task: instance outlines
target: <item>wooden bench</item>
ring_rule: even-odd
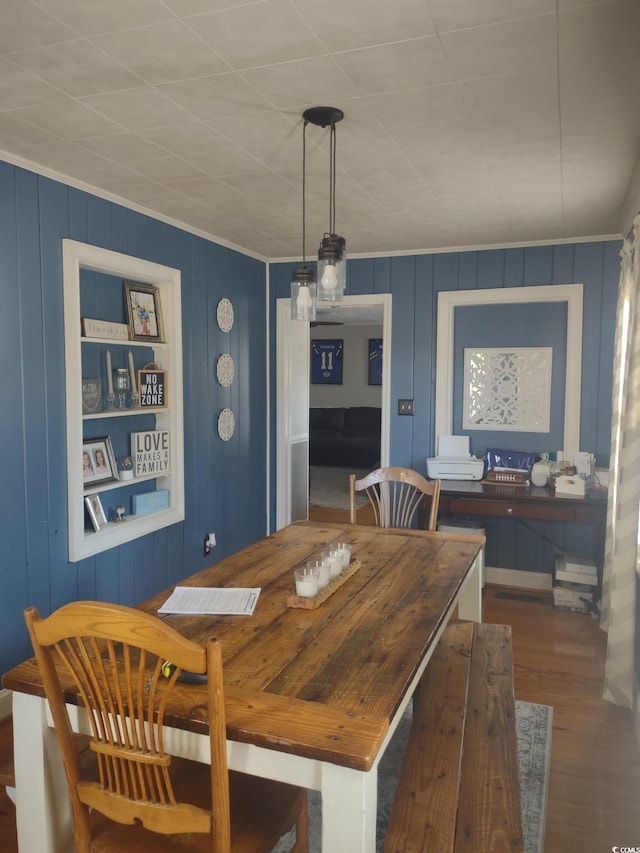
[[[385,839],[384,853],[498,853],[524,850],[521,812],[512,663],[511,630],[509,626],[453,621],[446,629],[414,695],[413,722]]]

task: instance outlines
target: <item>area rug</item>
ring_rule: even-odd
[[[336,467],[310,466],[310,485],[309,504],[315,506],[349,510],[349,475],[353,473],[358,480],[368,473],[370,469]],[[361,505],[368,499],[362,494],[356,494],[357,505]]]
[[[551,747],[552,706],[516,701],[516,719],[525,853],[543,853],[546,822],[547,793]],[[382,852],[386,826],[411,725],[411,706],[408,707],[380,763],[378,775],[378,808],[376,834],[376,853]],[[309,795],[309,815],[310,853],[321,853],[321,801],[319,792],[311,791]],[[271,853],[288,853],[293,843],[293,832],[281,839]],[[346,850],[337,850],[332,853],[350,853]]]

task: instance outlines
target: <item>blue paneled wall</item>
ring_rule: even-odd
[[[94,597],[132,605],[211,562],[202,556],[203,534],[214,529],[220,542],[213,558],[219,559],[264,535],[267,522],[267,449],[271,453],[270,499],[275,506],[275,441],[267,448],[267,396],[271,394],[271,435],[275,437],[275,298],[288,296],[291,264],[272,265],[269,322],[264,299],[265,265],[256,260],[130,210],[8,164],[0,163],[0,465],[3,479],[0,491],[0,672],[30,653],[21,611],[33,603],[44,613],[70,600]],[[67,562],[64,360],[61,241],[65,236],[181,269],[182,276],[186,521],[74,565]],[[616,241],[517,249],[349,260],[348,293],[393,293],[392,399],[415,398],[414,418],[391,416],[391,463],[424,469],[424,459],[433,453],[436,303],[438,291],[580,282],[585,285],[581,428],[581,447],[595,451],[600,465],[608,462],[612,357],[620,246]],[[489,564],[533,569],[548,566],[553,548],[543,537],[575,550],[585,546],[583,533],[564,526],[533,529],[503,522],[490,534]],[[230,389],[219,388],[215,379],[215,360],[222,351],[232,354],[237,376]],[[219,331],[215,319],[216,304],[225,295],[234,302],[235,324],[229,335]],[[228,405],[236,415],[236,433],[229,443],[220,442],[215,429],[218,412]],[[269,391],[266,376],[267,325],[271,337]]]
[[[212,555],[215,561],[263,536],[266,529],[266,432],[267,382],[264,365],[266,345],[265,264],[161,222],[0,161],[0,472],[0,673],[28,655],[29,647],[22,613],[25,607],[35,603],[44,614],[70,600],[93,597],[132,605],[212,562],[202,552],[205,533],[215,530],[219,545]],[[186,521],[76,564],[68,563],[63,316],[61,241],[65,236],[180,269],[182,278]],[[235,362],[235,380],[230,388],[220,388],[215,379],[215,360],[221,352],[230,352]],[[216,322],[216,305],[224,295],[232,300],[236,319],[230,334],[221,333]],[[228,405],[236,415],[236,431],[230,442],[222,443],[216,433],[217,414]]]
[[[584,303],[581,411],[581,448],[596,453],[599,466],[609,465],[613,348],[621,242],[612,241],[536,247],[448,253],[402,257],[348,260],[347,294],[392,293],[391,445],[390,462],[426,473],[425,459],[434,453],[434,427],[437,294],[442,291],[579,283],[584,284]],[[487,560],[490,565],[529,570],[550,571],[557,548],[587,553],[593,544],[592,532],[576,525],[515,524],[509,521],[489,520]],[[290,264],[271,265],[272,299],[289,296]],[[397,398],[415,398],[415,417],[404,417],[395,415]],[[272,342],[275,338],[273,309],[271,316]]]

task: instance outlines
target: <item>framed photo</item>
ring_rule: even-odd
[[[95,531],[98,532],[107,525],[107,520],[99,497],[96,493],[85,497],[85,505]]]
[[[383,343],[383,339],[369,339],[368,344],[368,385],[382,385],[382,369]]]
[[[83,415],[88,414],[95,414],[103,411],[102,402],[102,384],[101,379],[82,379],[82,411]]]
[[[343,384],[343,361],[344,343],[342,339],[311,340],[311,384]]]
[[[125,300],[129,330],[129,336],[130,340],[143,341],[164,342],[164,334],[159,290],[156,286],[124,282]]]
[[[109,436],[83,439],[83,481],[85,488],[100,483],[110,482],[118,479],[117,468],[111,442]]]
[[[167,406],[167,371],[162,369],[152,368],[142,368],[137,371],[137,384],[139,396],[139,406],[142,408],[159,408]]]

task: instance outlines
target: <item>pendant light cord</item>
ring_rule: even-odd
[[[335,233],[335,193],[336,171],[336,129],[335,122],[332,121],[330,135],[330,189],[329,210],[330,216],[329,231],[330,235]]]
[[[306,252],[305,248],[306,236],[306,128],[309,121],[305,119],[303,127],[302,165],[303,172],[302,181],[302,254],[303,266],[306,266]]]

